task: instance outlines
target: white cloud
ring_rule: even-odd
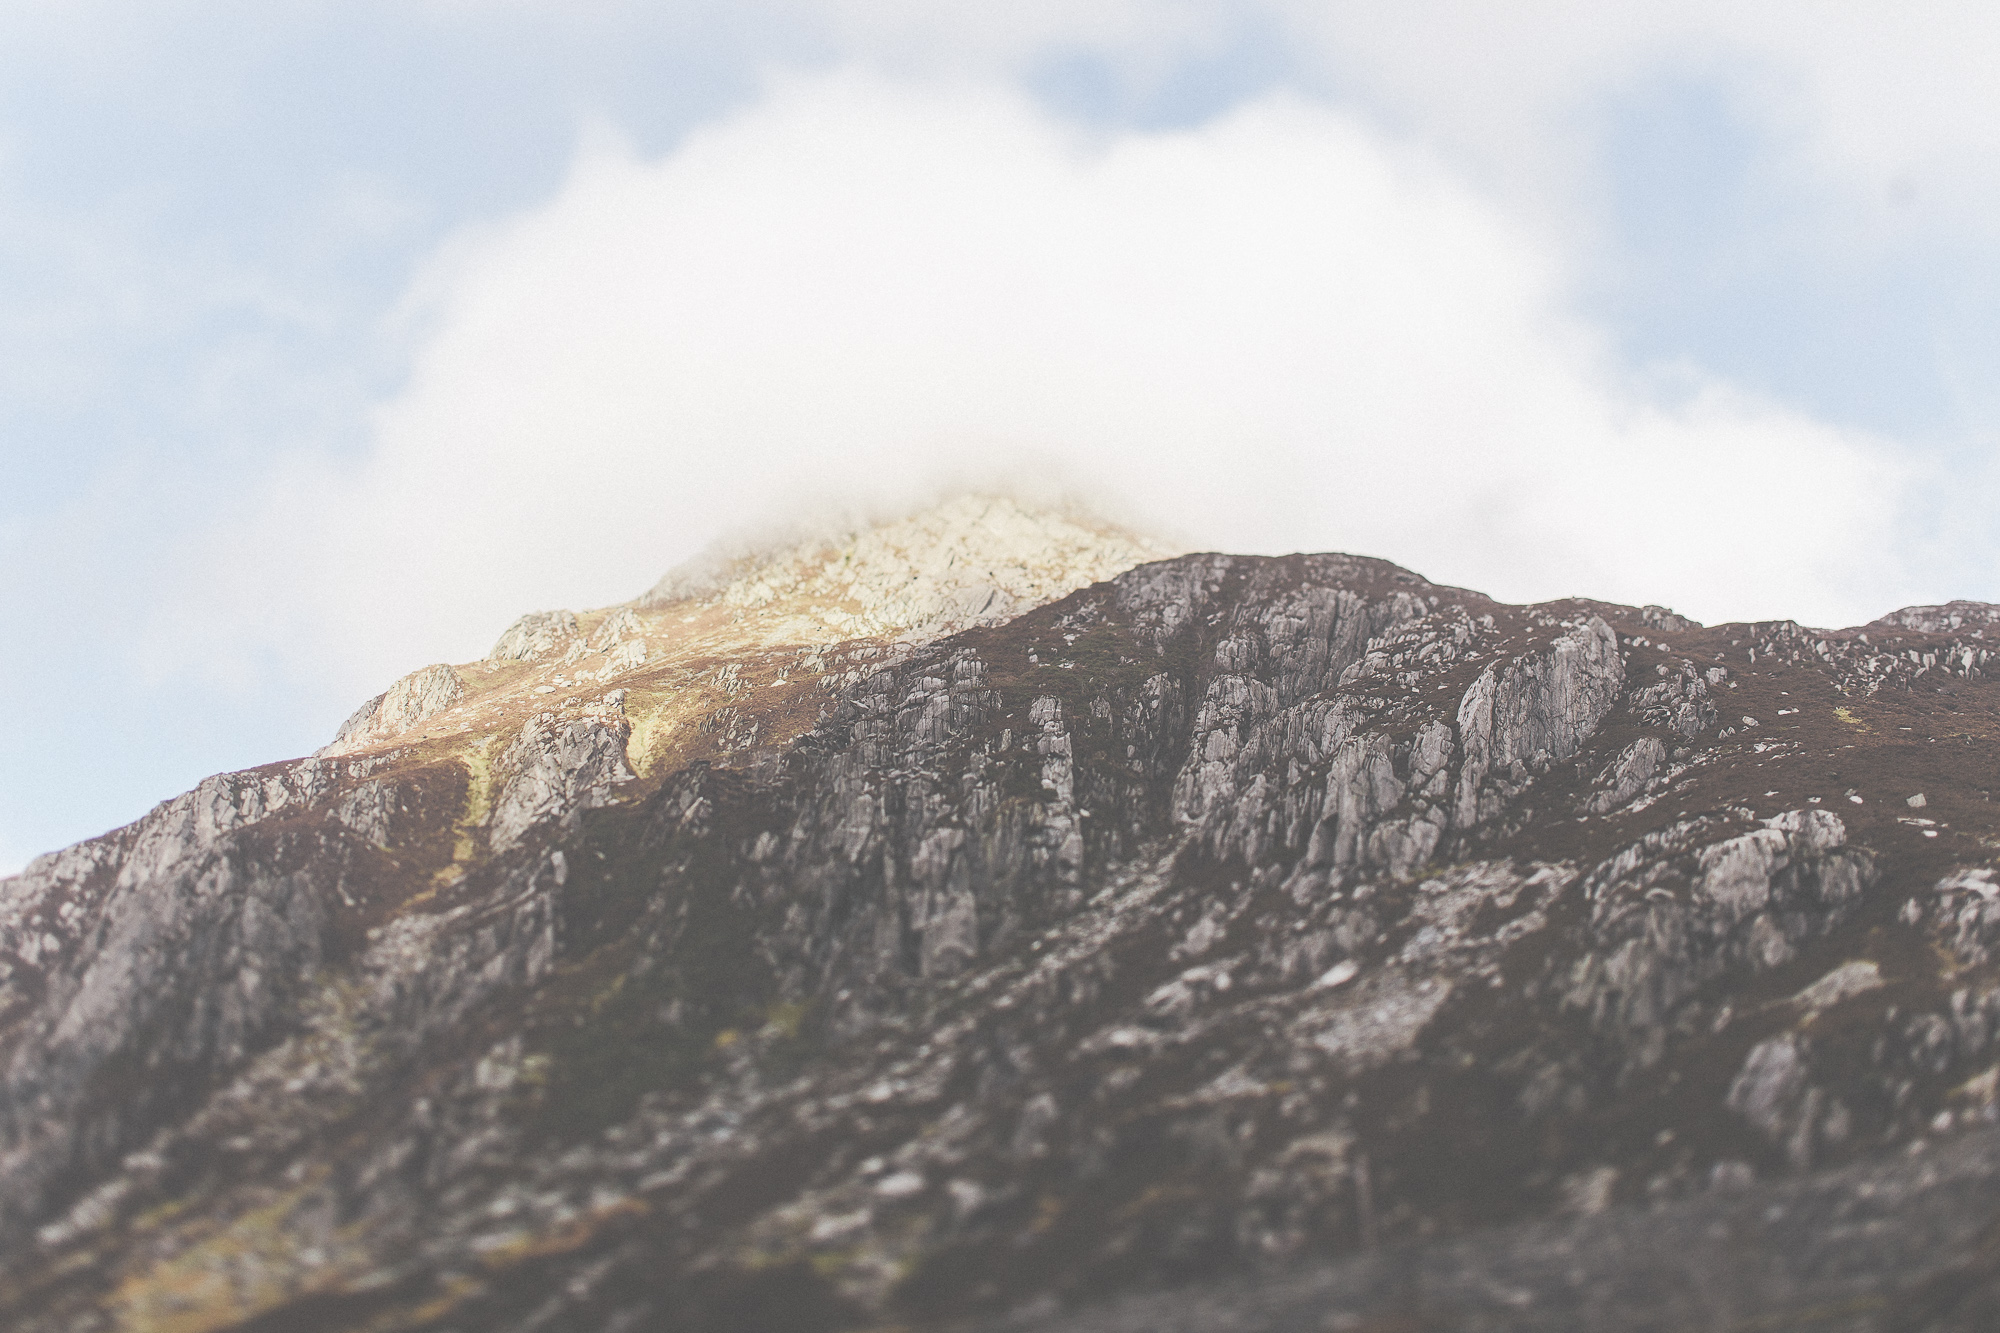
[[[1954,224],[1989,236],[2000,183],[2000,84],[1990,74],[2000,59],[2000,9],[1978,0],[1947,0],[1886,18],[1880,5],[1852,0],[1779,0],[1757,5],[1701,0],[1665,6],[1581,0],[1521,0],[1501,7],[1478,0],[1412,0],[1395,6],[1348,0],[1129,0],[1099,5],[941,6],[909,0],[766,0],[772,12],[792,15],[850,58],[896,66],[1016,71],[1056,51],[1094,51],[1137,82],[1192,56],[1215,53],[1245,31],[1280,44],[1285,69],[1430,135],[1493,170],[1495,184],[1526,171],[1533,183],[1518,202],[1552,203],[1537,192],[1590,187],[1577,153],[1587,146],[1593,104],[1655,70],[1716,75],[1762,110],[1799,168],[1856,198],[1905,210],[1913,190]]]
[[[1847,624],[1896,604],[1890,521],[1900,477],[1871,444],[1691,375],[1670,392],[1621,377],[1589,330],[1561,309],[1562,272],[1525,234],[1431,159],[1333,111],[1276,96],[1192,132],[1083,135],[1003,92],[838,77],[778,83],[761,103],[650,162],[600,142],[546,207],[453,243],[411,300],[418,347],[408,385],[378,412],[373,456],[354,473],[292,476],[251,531],[215,557],[235,573],[171,619],[212,628],[243,654],[284,643],[357,695],[424,661],[474,656],[520,610],[623,599],[716,535],[804,499],[902,497],[957,479],[1058,476],[1211,547],[1251,551],[1353,549],[1518,600],[1573,594],[1670,602],[1703,619],[1780,615]]]

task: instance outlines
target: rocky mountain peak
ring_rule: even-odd
[[[765,624],[767,635],[924,640],[978,625],[998,623],[1144,562],[1179,553],[1159,541],[1075,511],[1033,507],[1008,497],[963,495],[902,517],[804,537],[731,558],[712,554],[669,573],[635,605],[647,609],[718,603]]]
[[[0,886],[0,1326],[24,1332],[826,1333],[869,1328],[1046,1333],[1834,1328],[1864,1333],[2000,1328],[2000,674],[1991,605],[1920,606],[1841,632],[1778,621],[1705,627],[1660,606],[1504,603],[1361,556],[1153,555],[1130,533],[1004,501],[964,499],[925,513],[713,559],[624,606],[523,616],[480,662],[423,667],[368,704],[320,756],[214,777],[126,828],[40,859]]]
[[[960,495],[905,516],[795,530],[781,539],[718,548],[671,572],[636,601],[593,611],[550,610],[527,613],[506,630],[484,660],[455,667],[439,663],[410,674],[356,711],[321,756],[348,754],[409,738],[459,736],[542,705],[551,694],[576,698],[605,686],[638,685],[692,665],[789,652],[823,671],[827,653],[897,651],[978,625],[997,624],[1144,562],[1177,553],[1164,543],[1074,509],[1039,507],[1003,496]]]

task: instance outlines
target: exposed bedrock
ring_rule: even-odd
[[[0,1304],[9,1327],[567,1329],[930,1326],[1012,1310],[1031,1328],[1062,1304],[1150,1286],[1330,1262],[1365,1297],[1373,1254],[1454,1255],[1466,1273],[1516,1274],[1530,1304],[1561,1298],[1536,1236],[1604,1265],[1627,1253],[1588,1229],[1658,1212],[1661,1238],[1727,1215],[1725,1192],[1840,1189],[1852,1162],[1991,1119],[2000,1021],[2000,900],[1973,746],[1855,713],[1855,662],[1807,636],[1577,602],[1519,609],[1348,556],[1194,556],[1142,566],[1001,624],[851,657],[809,696],[710,660],[600,696],[574,681],[486,734],[231,774],[0,885]],[[525,618],[495,650],[508,663],[614,648],[639,632],[636,612],[580,630],[567,612]],[[633,732],[651,726],[658,756],[711,721],[685,702],[716,681],[715,704],[783,739],[648,767]],[[369,715],[416,728],[452,688],[432,667]],[[1916,750],[1924,785],[1866,775],[1862,746]],[[1803,1271],[1836,1240],[1761,1229]]]
[[[488,655],[488,662],[529,661],[565,652],[580,640],[579,622],[575,613],[566,609],[528,613],[522,616],[502,634]]]
[[[1756,831],[1714,841],[1714,831],[1699,824],[1675,824],[1625,849],[1586,877],[1582,890],[1590,906],[1589,938],[1593,947],[1572,964],[1564,1001],[1586,1012],[1594,1024],[1642,1043],[1645,1056],[1657,1059],[1669,1016],[1680,1002],[1722,972],[1748,973],[1776,968],[1792,961],[1805,943],[1838,927],[1860,903],[1874,876],[1873,858],[1864,850],[1846,848],[1846,826],[1832,813],[1813,809],[1778,814]]]
[[[399,737],[426,721],[448,711],[464,697],[464,685],[455,671],[449,665],[437,664],[400,678],[389,690],[366,703],[341,726],[332,743],[318,752],[321,758],[348,753],[370,744]]]

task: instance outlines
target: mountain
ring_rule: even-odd
[[[2000,723],[2000,607],[1952,602],[1836,632],[1777,622],[1704,628],[1668,611],[1575,600],[1515,607],[1363,557],[1176,555],[1095,520],[971,497],[908,518],[705,560],[619,608],[525,615],[480,663],[426,666],[367,703],[317,756],[210,779],[128,827],[43,858],[0,886],[0,1316],[9,1330],[572,1330],[1986,1328],[2000,1315],[2000,821],[1992,801]]]

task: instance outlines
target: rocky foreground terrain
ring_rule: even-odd
[[[685,571],[625,607],[524,616],[483,662],[418,670],[362,709],[319,756],[214,778],[128,827],[41,859],[0,886],[0,1326],[12,1330],[1011,1330],[1994,1329],[2000,1314],[2000,606],[1917,607],[1841,632],[1777,622],[1704,628],[1664,610],[1574,601],[1513,607],[1361,557],[1177,555],[1082,519],[967,499],[909,520]]]

